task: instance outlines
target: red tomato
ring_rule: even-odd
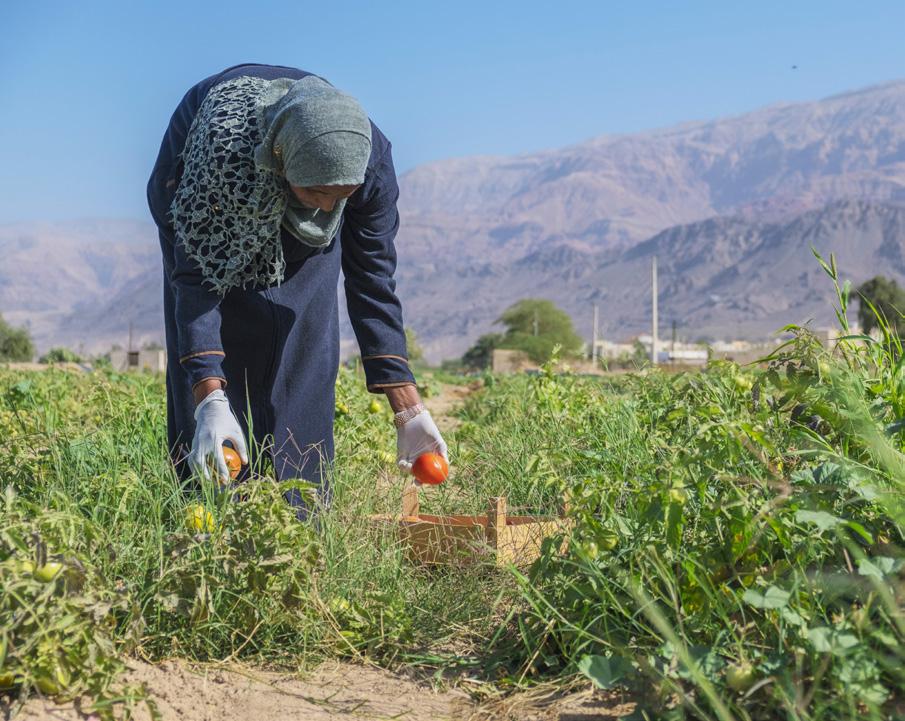
[[[424,453],[417,458],[413,464],[412,471],[419,482],[423,484],[433,485],[437,485],[443,482],[448,476],[449,469],[448,464],[444,457],[435,453]]]
[[[223,452],[225,461],[228,468],[230,477],[233,479],[237,478],[241,470],[242,466],[241,458],[236,451],[227,446],[223,446]]]

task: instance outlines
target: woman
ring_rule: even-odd
[[[173,114],[148,184],[149,207],[158,227],[164,267],[164,310],[168,360],[167,383],[168,438],[173,460],[183,478],[194,472],[207,478],[211,464],[224,482],[229,477],[220,446],[228,439],[247,464],[247,436],[270,449],[277,478],[303,478],[318,484],[326,496],[325,471],[333,456],[334,385],[339,361],[337,283],[342,266],[349,315],[359,344],[368,390],[386,395],[396,415],[398,464],[406,470],[423,451],[446,453],[446,446],[433,420],[421,404],[408,363],[400,303],[395,294],[397,211],[398,190],[389,142],[354,100],[315,75],[287,67],[248,64],[232,67],[191,87]]]

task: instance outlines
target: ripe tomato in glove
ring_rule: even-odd
[[[449,468],[446,459],[440,454],[428,452],[421,455],[416,459],[412,467],[413,474],[420,483],[430,485],[438,485],[445,481],[449,473]]]
[[[228,446],[223,446],[223,453],[225,461],[229,470],[229,474],[232,479],[236,479],[241,471],[242,465],[241,459],[238,453]]]

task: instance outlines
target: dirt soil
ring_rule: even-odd
[[[324,721],[362,719],[403,719],[414,721],[463,718],[468,702],[467,694],[455,691],[437,693],[408,679],[374,668],[335,663],[325,664],[309,675],[277,673],[239,667],[193,666],[179,661],[170,661],[157,665],[131,661],[127,681],[144,685],[157,707],[162,721],[274,721],[289,720]],[[18,719],[28,720],[81,721],[93,716],[80,713],[73,704],[59,705],[34,699],[27,703]],[[152,717],[147,708],[142,704],[135,712],[136,721],[151,721]]]
[[[431,414],[443,434],[453,430],[462,422],[452,414],[464,403],[467,397],[482,387],[481,381],[475,381],[467,385],[440,384],[440,392],[424,400],[425,405]]]
[[[395,719],[402,721],[598,721],[617,718],[630,712],[633,706],[583,690],[560,698],[527,693],[476,704],[462,689],[436,691],[427,683],[380,669],[331,661],[306,675],[270,672],[237,666],[191,665],[176,660],[154,665],[131,660],[126,681],[143,685],[156,705],[162,721],[373,721]],[[0,702],[0,718],[21,721],[95,721],[96,716],[79,710],[77,703],[56,704],[51,701],[33,698],[13,717],[8,706]],[[142,703],[135,710],[135,721],[152,721],[152,715]]]

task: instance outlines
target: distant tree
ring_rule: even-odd
[[[503,335],[498,333],[492,333],[480,336],[470,349],[463,355],[461,361],[463,366],[469,369],[480,370],[490,367],[493,351],[503,339]]]
[[[499,347],[524,351],[533,361],[540,363],[546,362],[552,355],[554,347],[560,346],[563,356],[575,356],[580,354],[583,344],[582,338],[575,332],[570,316],[549,300],[539,299],[524,299],[507,308],[496,322],[507,327]]]
[[[50,350],[39,358],[39,362],[45,364],[71,362],[78,363],[82,361],[81,357],[77,354],[69,349],[64,347],[57,347]]]
[[[424,353],[422,347],[418,341],[416,332],[411,327],[406,327],[405,330],[406,342],[408,358],[410,362],[419,362],[423,360]]]
[[[452,358],[450,359],[444,359],[440,365],[440,370],[451,374],[460,375],[468,370],[463,362],[462,358]]]
[[[868,334],[874,329],[879,327],[879,320],[871,305],[872,304],[878,313],[888,322],[891,329],[896,335],[901,335],[900,331],[905,331],[905,320],[902,315],[905,311],[905,289],[899,287],[896,281],[882,276],[876,276],[861,285],[857,290],[859,300],[858,319],[863,331]]]
[[[35,354],[35,349],[28,332],[25,328],[15,328],[11,326],[0,315],[0,361],[17,362],[31,361]]]
[[[160,350],[164,350],[164,346],[160,342],[156,341],[149,341],[142,346],[142,350],[148,350],[153,351]]]
[[[646,365],[650,360],[650,355],[647,349],[640,341],[636,339],[633,345],[633,351],[631,357],[632,364],[636,367],[640,367]]]

